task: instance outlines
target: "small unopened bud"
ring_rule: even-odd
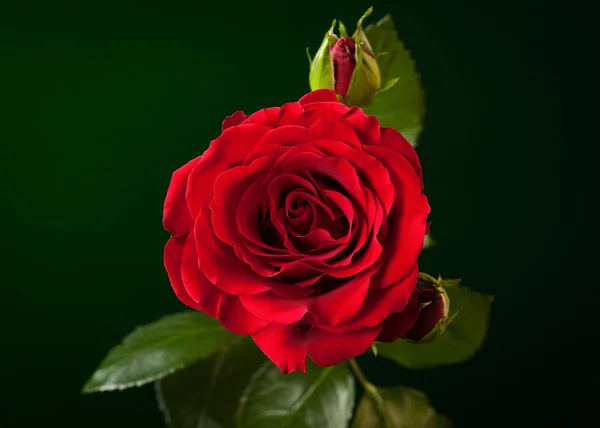
[[[371,46],[362,27],[362,22],[372,11],[371,7],[360,19],[357,24],[357,29],[352,37],[347,36],[345,27],[340,21],[339,26],[341,38],[334,34],[335,20],[326,35],[320,47],[311,63],[309,78],[311,90],[324,89],[333,89],[346,105],[363,107],[369,105],[381,87],[381,78],[379,68],[373,54]]]
[[[331,50],[331,55],[333,63],[334,77],[334,88],[335,92],[343,97],[346,97],[352,78],[353,73],[356,66],[356,43],[354,39],[350,37],[343,37],[337,41]]]
[[[447,294],[442,285],[441,281],[437,280],[425,274],[420,274],[417,284],[417,298],[421,309],[416,322],[404,338],[416,342],[429,342],[440,336],[453,318],[448,316],[450,307],[450,302]]]

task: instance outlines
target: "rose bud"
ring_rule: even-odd
[[[362,22],[372,11],[371,7],[357,23],[357,28],[353,36],[349,38],[345,26],[339,22],[340,38],[333,33],[337,21],[334,20],[311,64],[309,76],[311,90],[324,89],[333,89],[341,101],[350,106],[364,107],[370,104],[381,87],[381,78],[379,69],[370,44],[362,28]]]
[[[453,316],[448,317],[450,305],[448,296],[442,285],[441,279],[437,280],[426,274],[420,273],[417,288],[416,294],[420,307],[420,311],[416,322],[403,338],[416,342],[429,342],[435,339],[441,335],[447,326],[452,321]]]

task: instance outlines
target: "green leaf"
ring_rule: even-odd
[[[244,338],[223,348],[216,354],[209,359],[200,361],[186,369],[178,371],[156,382],[157,399],[168,426],[175,428],[195,428],[200,427],[235,428],[235,415],[240,398],[250,379],[266,358],[250,338]]]
[[[486,335],[493,296],[482,294],[458,285],[456,281],[443,282],[444,286],[450,300],[450,311],[456,315],[440,337],[429,343],[412,343],[401,339],[391,343],[381,343],[377,345],[379,354],[396,362],[401,365],[411,369],[422,369],[464,362],[475,354],[482,344]]]
[[[112,349],[83,388],[83,392],[119,390],[142,385],[160,378],[212,354],[220,347],[237,337],[223,328],[216,320],[201,312],[185,312],[164,317],[153,323],[138,328],[128,335],[121,344]]]
[[[435,410],[430,406],[428,398],[421,392],[411,388],[399,387],[393,387],[389,388],[376,388],[379,394],[383,400],[383,404],[393,428],[451,428],[452,424],[444,417],[437,414]],[[372,398],[365,394],[361,399],[354,420],[352,428],[380,428],[385,426],[385,422],[382,419],[373,402]]]
[[[415,147],[422,128],[422,124],[425,110],[424,103],[424,94],[419,76],[416,70],[414,62],[409,53],[398,38],[391,16],[387,15],[375,24],[369,25],[365,30],[378,62],[382,82],[388,82],[394,79],[399,79],[393,86],[382,92],[378,93],[371,105],[362,109],[368,114],[376,116],[383,127],[391,127],[399,131]]]
[[[350,420],[354,404],[355,390],[353,378],[346,364],[341,364],[332,367],[322,368],[312,364],[307,364],[307,373],[296,372],[285,375],[270,362],[266,362],[254,375],[242,397],[237,415],[237,428],[345,428]]]

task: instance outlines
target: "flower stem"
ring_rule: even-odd
[[[354,373],[361,384],[364,388],[366,391],[367,389],[367,385],[371,385],[369,381],[366,378],[355,359],[351,358],[349,361],[349,363]]]
[[[381,419],[384,423],[384,428],[395,428],[395,427],[385,406],[384,400],[379,393],[377,387],[368,381],[355,359],[351,358],[348,362],[356,377],[363,387],[366,393],[372,401]]]

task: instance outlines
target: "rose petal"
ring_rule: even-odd
[[[415,289],[418,276],[418,266],[415,265],[413,270],[410,275],[393,285],[382,289],[370,290],[367,295],[359,311],[351,318],[344,322],[334,326],[323,326],[324,329],[334,332],[342,332],[348,330],[359,329],[373,326],[381,324],[390,314],[404,311]],[[376,276],[370,280],[374,283]]]
[[[335,237],[336,235],[341,243],[347,243],[350,238],[350,233],[352,229],[356,215],[356,212],[352,203],[346,196],[336,191],[328,189],[323,189],[323,194],[335,207],[335,211],[340,214],[335,217],[329,216],[330,221],[326,221],[325,224],[315,220],[315,227],[323,227],[332,232]],[[324,219],[324,216],[320,216],[319,220]],[[345,236],[340,236],[343,232]]]
[[[276,128],[278,125],[281,112],[281,107],[272,107],[268,108],[262,109],[252,114],[246,119],[246,123],[250,123],[263,125],[272,128]]]
[[[304,106],[305,104],[321,102],[333,102],[340,103],[334,91],[327,89],[319,89],[308,93],[301,98],[298,102],[300,105]]]
[[[282,105],[279,119],[278,124],[280,127],[286,125],[296,125],[305,112],[301,104],[297,102],[293,102],[291,103],[287,103]]]
[[[363,353],[373,342],[380,330],[380,326],[357,331],[350,331],[344,334],[334,334],[306,324],[296,324],[288,325],[271,323],[262,330],[252,335],[256,344],[275,365],[285,374],[298,370],[304,372],[306,371],[306,359],[307,353],[318,366],[333,366]]]
[[[301,299],[288,299],[282,298],[272,292],[240,296],[241,303],[251,312],[258,317],[267,321],[285,324],[295,323],[309,312],[319,325],[323,324],[332,325],[338,324],[349,319],[359,311],[368,292],[370,279],[378,267],[374,267],[362,272],[336,288],[319,295]]]
[[[311,141],[315,139],[315,136],[304,127],[296,125],[284,125],[270,131],[265,134],[257,143],[256,147],[258,149],[263,146],[270,146],[275,145],[285,147],[289,146],[292,147],[297,146],[305,142]]]
[[[195,241],[194,236],[189,236],[184,246],[182,261],[182,275],[183,283],[188,293],[197,303],[196,307],[212,317],[217,318],[222,325],[230,331],[236,334],[246,335],[253,333],[263,328],[268,323],[256,317],[245,309],[241,304],[238,297],[224,293],[212,284],[200,270],[197,265],[198,259],[196,252]]]
[[[248,116],[244,114],[244,112],[240,110],[227,117],[226,117],[222,123],[222,131],[233,126],[236,126],[242,123]]]
[[[320,139],[334,140],[342,142],[353,148],[362,150],[362,143],[354,129],[348,124],[340,120],[326,121],[328,120],[318,120],[308,128],[308,132],[320,137]]]
[[[190,297],[183,284],[182,275],[182,255],[184,244],[187,238],[187,234],[170,238],[164,248],[164,264],[167,271],[170,282],[176,295],[182,303],[194,309],[199,309],[199,305]]]
[[[348,112],[348,107],[341,103],[337,102],[320,102],[316,103],[312,103],[304,105],[305,113],[298,123],[299,125],[307,127],[307,128],[319,121],[336,121],[343,120],[343,116]]]
[[[297,322],[307,313],[309,301],[306,299],[284,299],[269,291],[263,293],[251,295],[240,295],[240,300],[246,309],[255,315],[270,322],[286,324],[292,324]]]
[[[193,300],[198,303],[200,309],[211,317],[216,318],[222,301],[225,294],[214,286],[207,278],[198,266],[198,256],[196,248],[194,232],[192,231],[184,244],[182,256],[182,277],[183,283],[188,293]]]
[[[214,195],[213,185],[217,177],[223,172],[233,167],[241,165],[246,156],[270,128],[261,125],[244,123],[227,129],[216,139],[211,142],[209,147],[192,169],[189,175],[187,189],[185,195],[192,219],[196,219],[202,209],[208,210],[208,206]]]
[[[276,171],[285,172],[290,174],[299,173],[306,170],[318,181],[322,177],[329,179],[345,190],[345,194],[349,196],[353,201],[356,208],[360,209],[366,216],[366,202],[363,190],[355,168],[346,159],[340,158],[325,158],[313,152],[301,151],[301,149],[293,148],[288,151],[289,156],[280,158],[274,167],[272,171]]]
[[[309,333],[310,342],[309,340],[308,352],[311,358],[317,365],[325,367],[335,365],[347,360],[358,356],[365,352],[371,345],[380,332],[381,326],[376,326],[369,328],[347,331],[342,334],[336,334],[317,328],[313,328]]]
[[[164,203],[163,218],[163,227],[173,235],[179,235],[189,232],[193,226],[193,221],[188,208],[185,197],[189,175],[193,168],[199,161],[202,157],[197,157],[175,171],[172,175],[171,181],[167,191],[166,199]]]
[[[394,207],[388,219],[388,234],[385,244],[383,257],[388,260],[374,282],[374,287],[385,287],[395,283],[408,275],[422,250],[426,227],[426,220],[430,210],[426,196],[422,194],[420,181],[412,166],[404,156],[390,149],[380,146],[371,146],[364,149],[379,159],[387,167],[396,192]]]
[[[268,200],[268,195],[264,190],[264,183],[261,181],[252,183],[250,187],[240,199],[239,206],[236,212],[236,221],[240,234],[244,237],[247,247],[249,242],[253,244],[254,252],[261,251],[260,255],[266,255],[270,253],[280,255],[288,255],[289,253],[285,248],[273,245],[265,239],[265,230],[261,230],[261,225],[252,220],[256,218],[259,214],[263,215],[263,204],[269,204],[263,200]]]
[[[228,330],[235,334],[242,335],[250,335],[264,328],[268,323],[256,317],[246,310],[237,296],[226,295],[220,307],[220,310],[217,317],[220,323]]]
[[[248,189],[251,184],[257,181],[266,174],[270,166],[274,163],[275,159],[267,157],[263,157],[256,160],[247,166],[238,166],[225,171],[218,176],[214,183],[214,196],[209,205],[211,218],[215,233],[218,238],[232,246],[238,244],[240,240],[236,218],[238,210],[239,202]],[[249,212],[244,212],[246,217],[255,213]],[[259,219],[254,217],[252,220],[258,223]]]
[[[377,145],[380,141],[380,134],[381,130],[379,120],[374,116],[368,116],[359,108],[355,107],[351,107],[349,111],[343,116],[344,121],[352,127],[358,135],[363,145]]]
[[[306,287],[313,284],[319,280],[323,275],[320,271],[311,266],[310,261],[303,258],[303,259],[287,263],[282,266],[280,270],[280,277],[285,279],[291,281],[296,288],[301,287]],[[314,292],[310,294],[315,294]]]
[[[196,244],[196,248],[199,258],[199,266],[202,271],[211,282],[224,292],[235,295],[260,293],[270,289],[269,279],[260,276],[253,272],[249,265],[238,259],[233,249],[215,236],[209,215],[200,215],[196,221],[194,229]]]
[[[423,175],[421,163],[415,150],[412,146],[399,132],[392,128],[383,128],[381,134],[380,145],[390,148],[397,152],[402,154],[412,166],[421,183],[421,189],[423,189]]]
[[[348,161],[356,170],[364,186],[377,196],[381,201],[385,209],[386,217],[393,205],[395,192],[394,187],[390,180],[389,172],[382,162],[371,154],[360,149],[356,149],[344,143],[333,140],[318,140],[310,144],[319,150],[325,155],[334,158],[342,158]]]
[[[312,301],[309,307],[309,312],[315,319],[318,325],[335,325],[340,323],[349,319],[357,313],[362,305],[369,289],[370,281],[373,269],[362,272],[336,288],[319,296],[308,298]]]
[[[381,331],[377,337],[376,340],[380,342],[392,342],[408,333],[410,329],[414,326],[418,318],[420,311],[419,303],[415,293],[413,293],[408,304],[403,312],[393,313],[388,316],[383,322]]]

